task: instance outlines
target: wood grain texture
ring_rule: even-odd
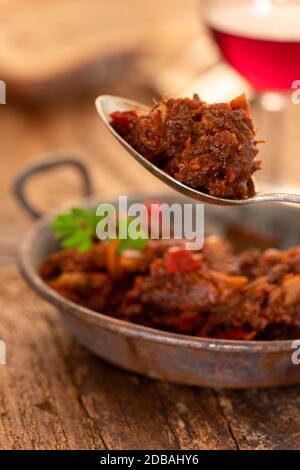
[[[195,5],[193,0],[153,0],[149,3],[138,0],[112,0],[108,2],[96,0],[43,0],[29,0],[25,3],[21,0],[0,0],[0,18],[1,26],[0,35],[1,46],[0,55],[0,77],[6,82],[10,95],[31,101],[59,101],[68,97],[72,99],[79,94],[85,94],[93,90],[96,94],[100,86],[109,92],[112,81],[130,80],[133,75],[142,70],[143,81],[151,82],[153,75],[173,56],[181,53],[199,34],[199,15],[195,13]]]
[[[20,277],[16,267],[10,266],[0,268],[0,309],[1,315],[0,338],[5,340],[7,347],[7,364],[0,366],[0,449],[198,449],[299,449],[300,387],[269,390],[229,391],[202,389],[168,384],[136,376],[109,365],[96,358],[77,344],[65,327],[57,312],[31,292]]]

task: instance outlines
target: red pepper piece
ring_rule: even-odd
[[[195,269],[200,267],[202,263],[201,254],[194,255],[183,247],[175,247],[177,248],[172,248],[167,252],[166,259],[166,265],[168,272],[172,274],[177,273],[187,272]]]
[[[132,111],[127,111],[123,112],[117,111],[110,113],[110,116],[114,124],[127,125],[129,125],[137,116],[137,112],[134,110],[130,110]]]

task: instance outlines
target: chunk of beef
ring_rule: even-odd
[[[245,198],[251,196],[254,192],[254,186],[251,176],[260,166],[260,162],[255,159],[257,152],[254,127],[250,115],[249,106],[244,94],[229,103],[213,104],[208,104],[200,100],[198,96],[194,95],[193,99],[185,98],[164,98],[147,113],[132,112],[131,119],[125,119],[129,113],[112,113],[112,124],[124,139],[141,154],[183,183],[214,196],[229,198]]]
[[[54,279],[49,281],[49,285],[59,293],[69,299],[93,310],[100,312],[104,309],[108,309],[111,303],[112,295],[115,295],[115,285],[111,277],[107,273],[91,272],[69,271],[71,272],[64,272]]]
[[[41,267],[41,275],[50,286],[63,296],[88,308],[133,322],[170,331],[198,336],[240,340],[292,338],[300,335],[300,246],[283,251],[274,248],[265,250],[250,249],[234,255],[231,245],[223,239],[212,235],[206,237],[203,249],[198,251],[187,251],[183,241],[175,240],[150,240],[142,253],[129,249],[117,254],[118,269],[111,273],[109,269],[109,251],[110,243],[96,243],[88,253],[81,254],[75,250],[63,250],[48,257]]]
[[[65,272],[82,272],[104,270],[106,265],[106,244],[95,243],[89,251],[85,253],[81,253],[75,249],[68,249],[62,250],[48,256],[46,260],[42,264],[40,269],[41,277],[45,280],[49,280]]]

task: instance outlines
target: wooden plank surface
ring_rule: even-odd
[[[12,179],[28,163],[38,159],[38,154],[59,148],[82,154],[92,173],[95,189],[106,199],[108,195],[137,190],[151,190],[157,193],[164,187],[139,167],[101,128],[98,118],[90,102],[82,102],[73,107],[55,104],[54,108],[30,109],[6,106],[0,108],[0,139],[1,143],[0,178],[1,195],[0,202],[0,338],[7,342],[7,365],[0,366],[0,448],[5,449],[196,449],[245,449],[300,448],[299,422],[300,416],[300,387],[269,390],[231,391],[213,390],[171,385],[136,376],[109,365],[94,357],[77,344],[65,327],[55,310],[33,294],[21,278],[15,265],[16,252],[31,221],[18,207],[11,194]],[[28,194],[42,210],[52,207],[78,197],[78,177],[68,170],[63,170],[33,182]]]
[[[20,277],[15,266],[0,267],[0,301],[1,323],[0,335],[7,343],[7,365],[0,366],[0,449],[238,449],[300,449],[300,437],[299,422],[300,416],[300,386],[271,390],[229,391],[213,390],[173,385],[144,378],[123,371],[96,358],[76,343],[55,310],[31,292]]]
[[[110,86],[113,80],[126,79],[136,74],[136,68],[142,67],[144,72],[148,63],[150,76],[169,58],[179,53],[199,35],[199,15],[195,11],[195,4],[193,0],[152,0],[148,2],[137,0],[112,0],[108,2],[96,0],[28,0],[25,5],[24,0],[0,0],[0,43],[0,77],[7,83],[10,94],[31,100],[58,100],[66,95],[76,96],[77,93],[87,92],[91,87],[95,90],[101,84]],[[145,81],[148,74],[143,73]]]

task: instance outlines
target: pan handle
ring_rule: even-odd
[[[59,158],[59,154],[52,154],[48,155],[38,162],[26,167],[17,177],[13,185],[13,191],[16,199],[23,209],[25,209],[35,220],[43,215],[36,209],[29,202],[25,193],[25,188],[28,181],[31,177],[39,173],[46,172],[55,168],[66,166],[72,167],[78,171],[81,177],[83,185],[83,195],[88,196],[92,194],[92,185],[89,171],[87,169],[85,164],[79,159],[66,155],[62,155]]]

